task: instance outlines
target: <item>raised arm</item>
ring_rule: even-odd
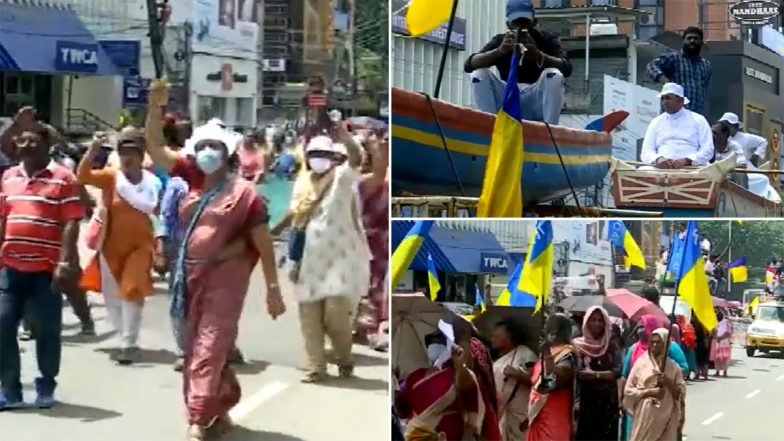
[[[152,82],[148,97],[148,111],[145,126],[145,135],[147,152],[154,163],[162,168],[168,173],[172,171],[179,155],[165,145],[163,137],[163,108],[168,102],[168,90],[166,84],[157,80]]]
[[[82,184],[94,186],[103,190],[110,188],[114,183],[114,170],[108,169],[93,170],[92,166],[94,158],[100,149],[102,142],[98,139],[94,139],[89,146],[87,151],[77,167],[76,174],[77,180]]]

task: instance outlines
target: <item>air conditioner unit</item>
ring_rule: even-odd
[[[267,72],[286,72],[286,64],[284,59],[263,59],[263,70]]]
[[[637,22],[638,25],[656,25],[657,8],[639,8],[646,13],[639,16],[638,15]]]

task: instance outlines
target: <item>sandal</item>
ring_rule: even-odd
[[[301,381],[303,383],[310,384],[314,384],[323,382],[326,378],[326,374],[321,372],[315,372],[311,371],[306,373],[306,374]]]
[[[353,376],[354,370],[354,366],[352,365],[342,365],[344,366],[339,366],[339,377],[342,378],[349,378]]]

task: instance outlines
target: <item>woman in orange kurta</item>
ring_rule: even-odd
[[[115,359],[121,364],[131,364],[135,359],[145,297],[153,293],[151,273],[155,242],[152,216],[156,210],[162,185],[156,176],[142,168],[144,156],[144,137],[138,129],[126,128],[120,134],[117,151],[120,159],[119,169],[109,168],[92,170],[92,159],[100,147],[100,142],[93,143],[79,165],[77,175],[80,182],[97,187],[102,191],[102,197],[106,210],[101,243],[96,246],[98,252],[83,280],[85,286],[91,274],[100,274],[100,284],[97,288],[104,296],[110,318],[118,332],[121,341],[120,352]]]

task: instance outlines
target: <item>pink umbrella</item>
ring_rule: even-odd
[[[619,289],[610,289],[606,290],[608,299],[616,305],[633,321],[639,321],[643,315],[654,315],[661,323],[669,323],[667,316],[663,310],[657,305],[644,298],[633,293],[626,289],[621,288]]]
[[[712,301],[714,308],[727,308],[729,305],[727,300],[718,297],[712,296]]]

